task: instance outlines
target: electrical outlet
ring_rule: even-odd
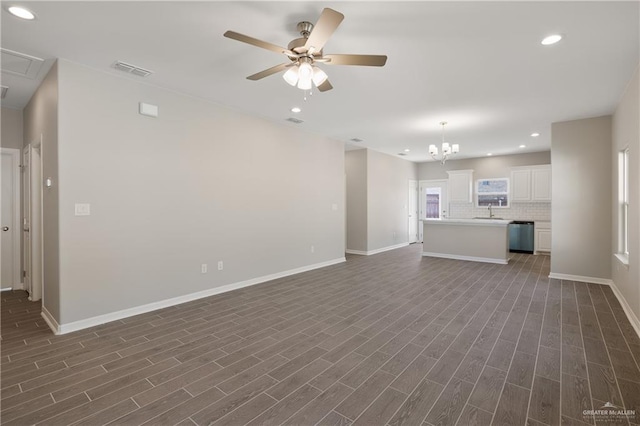
[[[206,264],[202,264],[201,267],[201,273],[203,274],[207,273],[208,269],[208,265]]]
[[[311,253],[314,253],[315,251],[315,247],[312,245],[310,248]]]
[[[221,270],[223,270],[224,266],[223,261],[219,261],[218,264],[218,268],[219,272]]]

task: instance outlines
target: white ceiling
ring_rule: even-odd
[[[539,2],[176,2],[15,2],[31,9],[38,16],[34,22],[23,21],[2,10],[1,47],[46,60],[35,80],[2,73],[2,84],[10,88],[2,106],[23,108],[55,58],[64,58],[106,72],[202,98],[282,124],[325,135],[331,138],[393,155],[410,148],[406,160],[428,161],[427,146],[441,141],[439,121],[447,120],[446,141],[461,144],[460,158],[549,150],[551,123],[612,113],[639,60],[639,2]],[[324,48],[325,53],[387,54],[387,65],[381,68],[322,65],[335,89],[303,100],[303,92],[286,84],[279,73],[254,83],[244,77],[287,60],[284,56],[222,37],[228,29],[283,46],[298,36],[294,27],[301,20],[315,22],[325,6],[343,12],[345,19]],[[118,59],[156,72],[148,78],[129,76],[110,67]],[[565,38],[554,46],[541,46],[542,37],[560,32]],[[296,126],[284,120],[294,115],[305,122]],[[289,112],[294,105],[303,108],[299,115]],[[357,144],[348,142],[352,137],[365,140]],[[528,136],[535,131],[542,135],[536,139]]]

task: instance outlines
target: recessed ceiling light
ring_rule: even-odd
[[[540,134],[536,132],[535,132],[531,134],[531,137],[536,137],[540,136]]]
[[[550,45],[554,44],[558,42],[562,39],[562,36],[558,34],[553,34],[555,35],[550,35],[544,38],[541,42],[542,45]]]
[[[410,149],[405,149],[404,152],[410,152]]]
[[[521,148],[521,149],[526,147],[527,146],[523,144],[518,147]]]
[[[32,20],[35,19],[35,15],[32,12],[25,8],[17,6],[11,6],[6,9],[11,13],[11,14],[22,19],[28,20]]]
[[[296,113],[302,112],[300,111],[302,110],[298,107],[293,107],[292,109],[291,107],[291,112]]]
[[[494,154],[490,153],[487,153],[487,156],[491,156]]]

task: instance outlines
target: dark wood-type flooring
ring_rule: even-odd
[[[519,425],[594,424],[595,419],[582,412],[608,403],[639,412],[631,421],[640,423],[640,342],[610,287],[549,279],[549,257],[518,254],[507,266],[420,257],[421,245],[412,246],[372,256],[348,256],[348,262],[55,337],[40,317],[40,304],[27,301],[24,291],[2,292],[1,425],[101,425],[105,424],[202,425],[388,425]]]

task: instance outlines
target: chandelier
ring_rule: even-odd
[[[318,67],[312,64],[312,59],[305,57],[300,57],[298,62],[289,68],[283,75],[285,81],[292,86],[296,86],[302,90],[312,90],[312,83],[317,87],[324,83],[328,77],[326,73]]]
[[[443,121],[439,123],[442,127],[442,153],[441,158],[438,158],[438,147],[434,144],[429,145],[429,153],[434,160],[439,161],[444,165],[449,155],[455,154],[459,152],[459,144],[454,144],[450,145],[449,143],[445,142],[444,135],[444,128],[447,122]]]

